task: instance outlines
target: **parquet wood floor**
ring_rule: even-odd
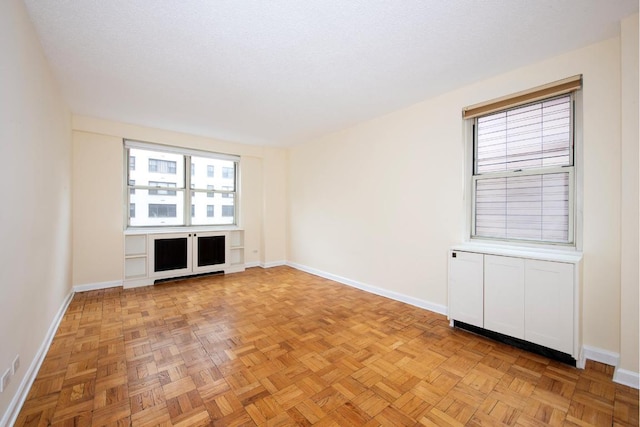
[[[17,426],[309,426],[449,426],[638,425],[638,391],[612,382],[612,367],[590,362],[583,371],[449,327],[446,317],[285,267],[266,269],[255,268],[234,275],[205,277],[128,290],[118,288],[75,294],[18,418]]]

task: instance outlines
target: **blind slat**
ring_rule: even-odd
[[[568,166],[573,164],[571,153],[572,144],[571,131],[571,95],[566,95],[557,98],[484,116],[477,119],[474,167],[475,174],[550,166]]]
[[[480,178],[476,180],[475,235],[479,237],[510,238],[566,242],[569,238],[569,223],[567,215],[569,211],[569,172],[496,178]]]

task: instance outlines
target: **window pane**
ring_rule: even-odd
[[[133,156],[138,165],[135,170],[129,170],[129,179],[133,179],[140,185],[144,185],[150,181],[157,182],[170,182],[175,184],[177,188],[184,188],[184,156],[179,154],[133,148],[129,148],[129,160]]]
[[[235,180],[235,169],[236,165],[235,161],[215,159],[204,157],[191,156],[192,162],[195,166],[196,173],[192,176],[191,181],[195,189],[205,190],[210,189],[221,190],[223,186],[230,187],[234,192],[236,187]]]
[[[225,217],[232,217],[234,214],[234,206],[232,205],[223,205],[222,208],[222,216]]]
[[[571,101],[571,97],[568,95],[480,117],[476,120],[475,174],[509,171],[514,170],[558,166],[572,165]]]
[[[218,192],[214,198],[209,198],[205,197],[205,193],[200,193],[203,197],[199,199],[195,199],[194,202],[196,205],[196,214],[192,219],[192,224],[197,225],[228,225],[236,223],[234,215],[235,211],[234,202],[234,198],[221,198]]]
[[[480,179],[476,180],[476,226],[475,235],[479,237],[532,240],[555,242],[569,242],[569,173],[559,173]]]
[[[173,225],[184,225],[184,190],[169,191],[176,195],[149,195],[152,190],[137,188],[135,194],[129,194],[129,201],[130,205],[135,204],[136,209],[135,216],[130,218],[129,226],[150,226]],[[156,190],[159,191],[168,191],[166,190]]]

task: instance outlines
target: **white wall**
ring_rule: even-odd
[[[73,115],[74,190],[73,227],[74,234],[73,285],[89,285],[123,281],[123,234],[125,219],[123,210],[124,196],[123,181],[124,177],[123,138],[237,155],[241,155],[240,168],[240,226],[245,229],[245,262],[249,264],[267,264],[286,259],[285,233],[265,233],[264,230],[284,230],[283,222],[285,209],[284,197],[286,185],[281,178],[281,171],[286,170],[286,155],[284,149],[269,148],[233,143],[202,137]]]
[[[621,43],[622,55],[622,138],[621,201],[622,205],[621,272],[621,353],[620,368],[637,374],[640,370],[639,335],[639,289],[640,285],[639,264],[639,172],[640,165],[639,154],[639,114],[638,103],[639,83],[639,50],[638,13],[622,21]]]
[[[58,311],[71,291],[71,154],[70,116],[61,97],[21,0],[0,1],[0,125],[0,158],[4,162],[0,172],[3,205],[0,211],[0,271],[2,275],[0,287],[0,373],[9,367],[15,355],[20,354],[21,365],[8,387],[0,396],[0,424],[21,384]]]
[[[402,110],[292,148],[289,155],[289,261],[421,301],[441,307],[447,306],[447,249],[464,238],[464,211],[463,128],[460,109],[466,106],[578,74],[583,74],[584,233],[583,238],[584,262],[584,344],[618,353],[620,349],[620,140],[621,100],[620,77],[620,39],[616,38],[473,84]]]

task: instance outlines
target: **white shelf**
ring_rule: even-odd
[[[147,240],[146,235],[126,235],[125,238],[125,256],[146,256],[147,250]]]
[[[133,257],[125,259],[125,279],[147,277],[147,260],[146,256],[142,257]]]

